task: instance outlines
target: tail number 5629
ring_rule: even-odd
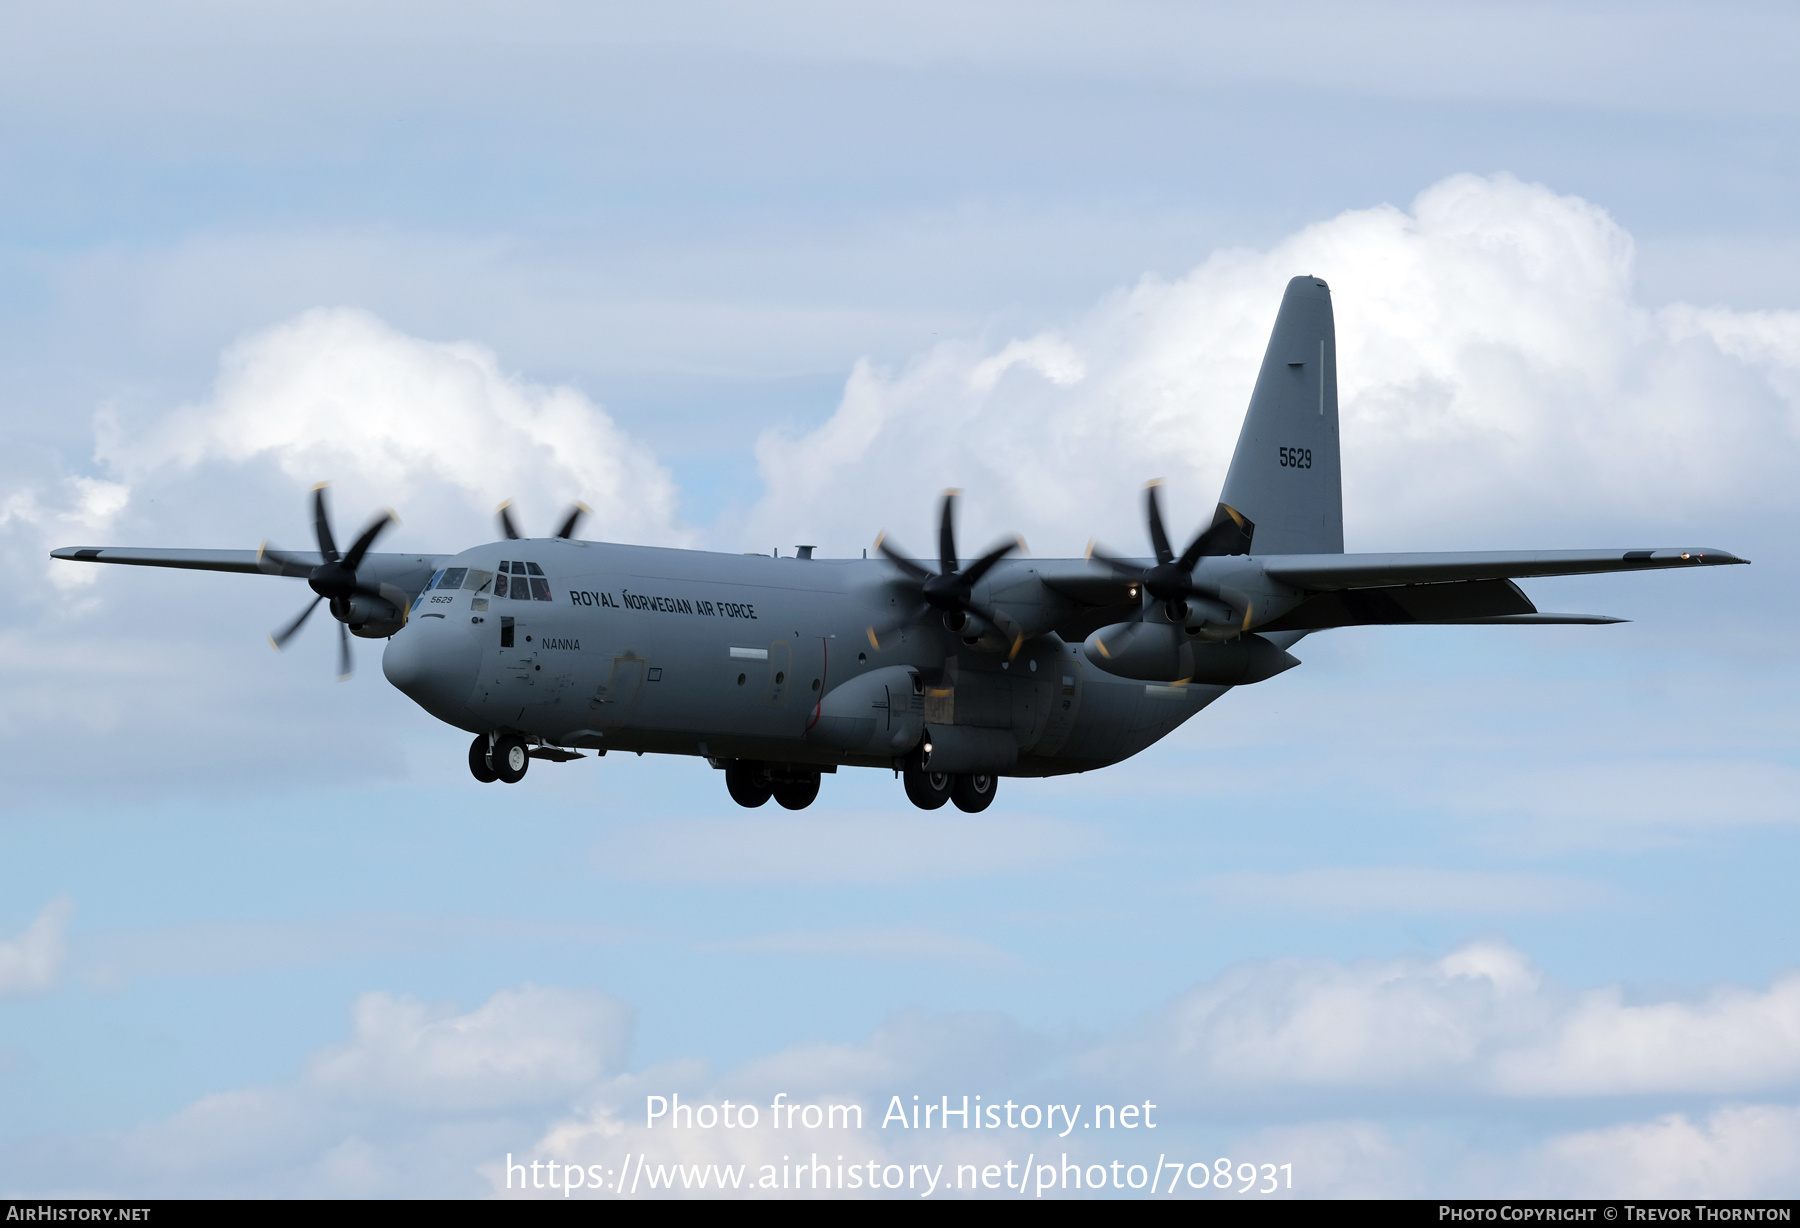
[[[1282,467],[1298,469],[1311,469],[1313,462],[1311,448],[1279,447],[1280,463]]]

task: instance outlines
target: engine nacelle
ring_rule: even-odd
[[[333,616],[348,626],[352,633],[365,638],[386,638],[394,634],[404,626],[404,617],[396,606],[382,598],[363,593],[355,593],[346,598],[334,599],[329,605]]]
[[[908,753],[918,744],[924,732],[924,698],[922,681],[916,670],[905,666],[892,666],[862,674],[830,690],[821,701],[817,717],[805,735],[809,740],[853,754],[896,755]]]
[[[1176,625],[1144,621],[1110,625],[1090,635],[1083,645],[1083,655],[1098,668],[1117,676],[1155,682],[1189,681],[1220,686],[1246,685],[1263,681],[1299,664],[1299,660],[1259,635],[1247,634],[1225,642],[1197,640]]]

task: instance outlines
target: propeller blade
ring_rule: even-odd
[[[866,631],[872,647],[879,651],[881,647],[881,639],[907,629],[918,622],[933,609],[929,603],[922,603],[913,612],[899,620],[891,623],[879,630],[871,625]]]
[[[1090,547],[1088,558],[1097,561],[1111,570],[1118,578],[1140,582],[1146,573],[1145,569],[1136,565],[1108,555],[1094,547]]]
[[[941,574],[946,575],[954,573],[959,569],[955,545],[954,532],[954,503],[959,492],[952,489],[944,492],[942,503],[939,547]]]
[[[284,628],[269,637],[272,646],[278,651],[282,649],[287,641],[301,628],[323,597],[315,597],[313,601],[304,608],[300,615]]]
[[[377,537],[391,524],[397,522],[397,518],[390,508],[374,519],[352,546],[348,554],[344,557],[342,564],[346,570],[354,572]]]
[[[335,544],[326,509],[324,493],[327,483],[322,482],[313,487],[314,503],[315,531],[321,554],[327,563],[338,561],[340,557]]]
[[[351,677],[353,670],[349,631],[341,621],[338,625],[340,636],[339,670],[338,677],[340,681],[346,680]]]
[[[496,510],[497,515],[504,537],[508,540],[520,540],[520,535],[510,515],[509,509],[512,501],[508,500],[501,503]]]
[[[1146,484],[1146,511],[1149,530],[1156,558],[1159,565],[1173,561],[1174,555],[1168,539],[1160,513],[1157,491],[1160,479]]]
[[[1249,521],[1234,509],[1221,502],[1212,525],[1198,534],[1181,557],[1180,566],[1185,570],[1191,571],[1201,557],[1234,553],[1243,550],[1243,540],[1252,526]]]
[[[574,503],[565,520],[553,535],[556,539],[567,539],[572,537],[580,520],[586,515],[591,513],[591,509],[579,501]]]
[[[1014,540],[996,547],[968,568],[963,575],[964,582],[972,588],[994,565],[1008,554],[1021,549],[1023,545],[1022,540],[1015,538]]]
[[[258,566],[266,572],[272,569],[274,574],[297,578],[304,578],[310,574],[316,564],[271,547],[265,541],[259,548]]]
[[[884,534],[875,544],[877,550],[913,579],[922,581],[931,577],[932,573],[913,560],[888,545]]]

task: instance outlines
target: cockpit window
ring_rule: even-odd
[[[440,573],[439,579],[433,587],[444,590],[454,590],[460,588],[468,571],[467,568],[454,567],[446,569]]]
[[[493,578],[493,594],[498,597],[510,597],[516,600],[532,600],[549,601],[553,600],[549,585],[540,566],[534,562],[512,560],[500,562]]]
[[[479,593],[486,592],[494,577],[493,573],[480,569],[468,569],[468,573],[462,584],[463,589]]]

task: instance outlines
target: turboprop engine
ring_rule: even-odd
[[[1098,668],[1117,676],[1155,682],[1187,681],[1220,686],[1245,685],[1263,681],[1299,664],[1299,660],[1260,635],[1248,634],[1223,642],[1200,639],[1178,625],[1144,620],[1109,625],[1091,634],[1083,644],[1083,656]]]

